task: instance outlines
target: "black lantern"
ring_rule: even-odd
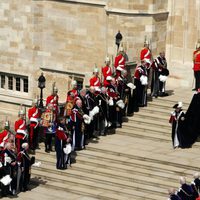
[[[117,46],[117,49],[118,51],[121,41],[123,38],[122,34],[120,32],[120,30],[119,30],[115,37],[115,42]]]
[[[40,89],[41,90],[40,95],[40,100],[39,107],[41,108],[45,107],[43,105],[43,89],[45,88],[45,84],[46,80],[42,72],[40,76],[38,79],[38,86]]]

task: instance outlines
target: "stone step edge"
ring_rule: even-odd
[[[108,150],[101,149],[89,146],[88,145],[87,150],[88,150],[100,152],[107,154],[113,155],[120,156],[133,159],[137,160],[146,161],[152,163],[156,163],[160,164],[173,166],[179,168],[190,169],[188,170],[194,169],[194,171],[198,170],[198,167],[190,166],[182,164],[177,164],[179,163],[165,161],[161,160],[157,160],[152,158],[150,158],[139,156],[127,154],[119,152],[116,152]]]
[[[88,192],[79,191],[77,187],[77,190],[70,188],[66,187],[69,185],[66,184],[62,186],[64,187],[58,186],[56,186],[53,181],[47,180],[49,181],[44,183],[46,184],[41,183],[41,185],[38,180],[34,180],[39,178],[37,177],[39,176],[35,174],[31,174],[35,177],[31,178],[30,184],[36,186],[40,185],[38,186],[51,189],[59,190],[63,191],[64,190],[70,193],[79,195],[84,196],[86,196],[99,199],[99,198],[103,200],[119,200],[115,198],[108,197],[101,195],[97,194],[99,195],[92,194]],[[39,177],[40,180],[42,178],[40,177]]]
[[[113,184],[111,181],[110,186],[111,186],[117,187],[116,188],[116,189],[107,189],[106,187],[104,188],[100,186],[97,187],[97,186],[92,185],[92,182],[90,179],[90,181],[86,180],[86,182],[91,182],[91,184],[89,183],[80,183],[79,181],[78,185],[82,187],[87,188],[98,190],[103,192],[107,191],[107,193],[116,193],[118,189],[117,188],[120,185],[119,183]],[[64,183],[68,182],[67,183],[71,182],[70,183],[75,185],[77,184],[76,180],[71,180],[67,179],[68,180],[62,179],[66,177],[59,178],[57,177],[58,178],[48,176],[48,173],[43,171],[43,175],[42,176],[41,171],[31,170],[33,171],[32,174],[35,175],[40,175],[38,176],[45,178],[43,179],[52,180],[58,182]],[[163,192],[155,190],[147,189],[145,189],[145,192],[147,194],[155,194],[155,193],[160,195],[160,196],[164,195],[163,196],[167,194],[167,189],[163,189]],[[142,186],[141,188],[136,185],[137,186],[130,186],[130,193],[134,188],[136,191],[143,192],[144,190]],[[131,197],[132,195],[133,194],[122,192],[119,193],[122,195],[123,195]],[[98,181],[100,182],[98,183],[104,185],[102,184],[108,181],[106,181],[100,180],[102,181]],[[126,189],[127,187],[127,185],[123,185],[123,189]],[[73,178],[75,179],[77,178],[71,177],[73,179]],[[95,178],[94,181],[97,181]],[[62,175],[62,174],[63,173],[59,174]],[[157,187],[156,187],[154,188],[159,188]],[[122,184],[121,187],[122,189]],[[164,192],[165,190],[166,192]],[[79,176],[80,178],[80,175]]]
[[[146,177],[150,177],[150,178],[162,181],[166,184],[162,184],[158,183],[160,181],[157,181],[157,183],[150,181],[145,181],[146,184],[146,182],[149,183],[144,185],[158,186],[156,185],[158,184],[163,188],[170,187],[172,183],[177,184],[177,180],[179,179],[174,178],[174,179],[166,177],[164,177],[156,175],[149,176],[149,174],[145,173],[145,175],[140,172],[135,173],[134,169],[130,172],[133,174],[137,174],[137,176],[141,176],[141,179],[135,178],[131,178],[127,175],[128,176],[122,175],[117,175],[117,178],[121,179],[122,180],[130,182],[130,178],[131,180],[131,181],[135,180],[136,183],[142,183],[145,178]],[[98,166],[96,170],[95,169],[92,169],[82,168],[76,165],[76,163],[75,163],[68,169],[69,171],[72,167],[72,170],[85,172],[88,174],[93,174],[101,176],[105,176],[105,175],[111,178],[112,178],[116,177],[116,174],[113,174],[108,172],[104,172],[96,171],[98,170]],[[49,161],[45,161],[40,159],[37,161],[39,161],[46,164],[46,165],[55,166],[55,163],[56,162]],[[42,169],[42,171],[46,171],[44,167],[39,167],[38,170]],[[56,168],[56,166],[55,169],[48,169],[50,170],[57,173]],[[109,167],[113,169],[115,167]],[[104,165],[106,168],[108,167]],[[116,170],[118,169],[120,168],[116,168]],[[97,166],[97,165],[98,164],[94,165]],[[99,165],[101,165],[103,166],[102,164]],[[157,178],[160,177],[159,179]],[[82,165],[84,165],[83,163]],[[34,168],[36,169],[38,168]],[[111,170],[110,168],[109,170]],[[186,175],[185,173],[184,175]],[[167,181],[169,182],[166,182]],[[168,183],[170,184],[167,184]]]

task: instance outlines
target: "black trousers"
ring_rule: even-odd
[[[197,91],[200,87],[200,71],[194,71],[195,81],[195,88]]]

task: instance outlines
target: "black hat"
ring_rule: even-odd
[[[179,102],[172,107],[174,108],[176,109],[177,108],[182,108],[183,105],[182,102]]]

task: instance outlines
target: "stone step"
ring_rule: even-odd
[[[159,132],[162,133],[171,134],[171,126],[168,122],[168,127],[162,127],[162,128],[155,126],[146,126],[145,123],[141,124],[132,122],[133,123],[129,122],[131,123],[125,123],[125,121],[122,125],[122,126],[123,127],[116,130],[121,130],[125,129],[134,130],[145,132],[150,132],[148,131],[159,133]]]
[[[177,186],[177,179],[175,179],[176,175],[174,177],[170,178],[171,177],[166,177],[161,171],[159,175],[157,175],[151,174],[151,170],[145,170],[148,172],[140,173],[143,171],[137,169],[127,170],[129,171],[124,170],[123,165],[120,169],[120,165],[116,165],[116,167],[112,166],[109,165],[109,162],[103,161],[95,162],[95,160],[88,157],[80,158],[82,157],[78,158],[76,163],[71,165],[73,166],[68,169],[70,174],[71,172],[75,175],[80,174],[89,176],[93,178],[96,178],[92,175],[98,175],[102,177],[104,176],[119,180],[131,182],[143,183],[144,179],[146,183],[146,184],[154,186],[160,185],[160,187],[165,188],[165,189],[173,185],[173,186]],[[42,166],[43,165],[49,165],[53,166],[53,170],[55,170],[55,162],[54,158],[49,159],[44,157],[41,157]],[[43,170],[45,171],[46,167],[43,167],[42,171]],[[116,170],[117,172],[117,177],[116,174]]]
[[[180,171],[180,169],[196,171],[198,171],[198,166],[186,165],[188,164],[181,163],[181,161],[180,159],[178,164],[175,159],[174,162],[172,162],[166,161],[165,155],[163,155],[163,160],[159,159],[150,158],[143,156],[141,156],[137,155],[137,151],[135,155],[122,152],[113,151],[106,149],[104,149],[94,146],[94,144],[90,144],[92,145],[87,146],[87,150],[78,152],[78,154],[89,154],[90,156],[93,155],[95,156],[100,155],[100,158],[108,158],[113,160],[111,161],[121,160],[118,162],[124,162],[130,165],[130,163],[136,164],[134,163],[136,163],[142,166],[155,167],[153,168],[159,169],[163,169],[163,170],[176,172],[176,173]],[[128,163],[125,161],[128,159],[130,159]]]
[[[100,181],[96,179],[86,180],[87,176],[84,176],[70,177],[68,170],[64,171],[56,171],[55,169],[53,174],[48,171],[46,167],[46,171],[32,170],[33,176],[38,177],[38,176],[43,178],[42,179],[48,183],[52,182],[53,186],[57,186],[61,187],[62,185],[66,187],[67,186],[69,186],[69,189],[73,189],[79,191],[80,189],[84,191],[87,191],[88,195],[90,194],[98,196],[103,199],[107,199],[110,197],[114,199],[129,199],[133,197],[134,196],[138,198],[144,197],[143,196],[143,192],[144,188],[140,189],[139,187],[138,189],[139,184],[132,183],[131,182],[129,187],[125,185],[123,188],[119,183],[113,184],[115,183],[109,183],[108,181],[104,180]],[[145,188],[145,191],[147,195],[149,194],[156,196],[160,198],[166,194],[166,192],[161,192],[157,189],[159,188],[149,186],[149,188]],[[155,193],[151,188],[158,190],[158,192],[154,195]],[[66,176],[64,175],[66,172]]]
[[[170,142],[171,144],[171,137],[169,133],[162,133],[156,132],[158,133],[149,131],[147,132],[143,132],[140,130],[138,131],[134,129],[129,129],[123,128],[121,129],[116,129],[116,134],[124,135],[137,138],[142,138],[155,141],[166,142]]]
[[[171,126],[168,121],[167,119],[166,122],[162,121],[159,121],[159,119],[155,120],[151,119],[135,118],[134,119],[129,122],[131,123],[122,124],[122,126],[128,126],[132,127],[137,124],[138,125],[142,125],[144,127],[158,127],[156,128],[171,130]]]
[[[165,161],[153,159],[149,158],[149,159],[139,156],[135,155],[128,155],[128,154],[109,151],[108,150],[96,149],[93,147],[87,147],[87,150],[80,151],[76,152],[77,155],[76,160],[80,160],[82,161],[89,162],[104,163],[101,165],[110,165],[114,167],[119,167],[120,165],[122,169],[127,170],[136,170],[136,168],[138,168],[148,170],[149,174],[152,172],[153,174],[152,168],[156,169],[156,173],[167,173],[169,178],[171,173],[172,176],[176,175],[174,174],[179,175],[184,173],[184,171],[189,170],[188,172],[190,173],[198,170],[199,169],[195,166],[190,166],[179,163]],[[37,159],[48,161],[44,159],[46,155],[50,161],[53,162],[55,161],[55,152],[54,152],[50,154],[45,153],[42,149],[37,154]]]
[[[158,118],[160,122],[167,122],[168,124],[169,118],[169,113],[168,115],[166,114],[167,115],[159,114],[144,112],[137,112],[139,113],[135,113],[134,116],[130,117],[128,117],[128,122],[134,121],[134,120],[139,118],[139,119],[143,118],[141,119],[148,119],[158,121]]]
[[[155,99],[153,101],[149,101],[148,104],[148,105],[152,106],[156,105],[154,106],[159,106],[163,108],[169,109],[173,109],[173,106],[178,102],[176,101],[168,101],[164,99],[163,100]],[[189,103],[183,102],[184,108],[187,108],[189,105]]]
[[[152,107],[148,106],[150,107],[143,107],[139,109],[141,110],[137,113],[143,112],[144,113],[150,113],[154,114],[154,113],[159,115],[170,116],[170,113],[175,109],[171,108],[173,109],[163,109],[162,107],[154,108],[156,107]]]

